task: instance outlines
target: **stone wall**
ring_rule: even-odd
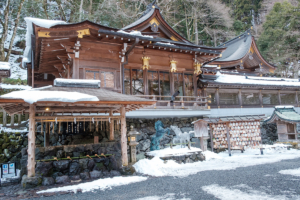
[[[150,151],[151,136],[152,137],[156,133],[155,126],[155,122],[159,120],[161,120],[164,125],[164,128],[170,128],[171,125],[176,126],[180,128],[182,132],[186,132],[189,133],[189,131],[193,131],[194,129],[194,125],[190,123],[198,119],[196,118],[165,118],[149,119],[145,119],[127,118],[127,130],[131,130],[130,129],[131,124],[140,134],[141,135],[138,135],[136,139],[139,143],[137,146],[137,160],[143,159],[145,157],[145,153]],[[170,130],[170,135],[164,135],[160,142],[160,147],[161,149],[166,148],[165,144],[169,144],[174,136],[176,135],[173,130]],[[199,139],[193,137],[194,135],[195,134],[191,134],[191,141],[196,142],[200,141],[199,140]],[[130,156],[130,152],[128,149],[128,156]]]

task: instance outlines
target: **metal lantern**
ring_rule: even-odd
[[[198,74],[202,73],[201,68],[201,63],[197,62],[195,62],[194,65],[194,74]]]
[[[171,60],[170,63],[170,72],[176,72],[177,70],[177,66],[176,65],[177,61],[173,60]]]
[[[131,161],[132,163],[136,162],[136,146],[140,143],[136,142],[136,136],[139,135],[140,135],[140,133],[134,130],[132,125],[131,127],[130,125],[130,131],[128,133],[128,137],[129,145],[131,149]]]
[[[145,56],[143,57],[142,58],[143,64],[142,69],[145,70],[146,69],[147,71],[150,67],[149,63],[150,57]]]

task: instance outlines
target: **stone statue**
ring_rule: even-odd
[[[164,127],[163,123],[159,120],[155,123],[156,134],[151,138],[151,142],[150,149],[151,151],[156,150],[160,150],[160,147],[159,146],[161,138],[166,134],[164,133],[168,132],[168,136],[170,133],[170,129],[168,128],[164,129],[163,127]]]

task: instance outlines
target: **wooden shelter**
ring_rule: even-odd
[[[128,165],[127,150],[126,123],[125,114],[127,112],[151,105],[156,102],[152,100],[142,99],[137,97],[126,95],[100,88],[100,81],[90,81],[74,80],[56,79],[53,88],[52,86],[36,89],[14,92],[1,96],[0,101],[0,106],[9,114],[29,113],[28,155],[28,176],[30,177],[35,175],[35,137],[36,123],[55,123],[60,126],[62,122],[95,122],[110,121],[110,131],[109,140],[114,140],[114,125],[120,122],[121,136],[122,162],[123,166]],[[96,138],[94,142],[98,142]],[[44,139],[47,140],[47,135]]]
[[[300,123],[300,115],[295,111],[294,106],[276,106],[274,111],[271,117],[264,122],[269,123],[276,123],[277,127],[278,139],[280,142],[289,141],[299,141],[298,136],[297,124]]]
[[[211,142],[211,149],[212,151],[220,149],[227,149],[230,156],[233,149],[238,150],[244,151],[245,147],[256,148],[262,148],[261,145],[260,121],[266,117],[263,115],[254,115],[250,116],[232,116],[213,118],[207,118],[198,120],[192,123],[197,124],[199,134],[206,135],[209,126]]]
[[[10,71],[11,66],[9,62],[0,62],[0,83],[2,78],[10,77],[11,73],[11,69]]]

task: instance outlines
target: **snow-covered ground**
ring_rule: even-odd
[[[279,171],[279,173],[287,175],[300,176],[300,168],[296,168],[298,169],[293,169],[283,170]]]
[[[172,148],[174,149],[168,148],[164,148],[166,149],[152,151],[147,153],[149,155],[157,157],[162,157],[174,155],[179,156],[179,155],[190,154],[190,153],[202,151],[200,148],[191,147],[191,149],[186,148],[188,147],[182,148],[179,147],[181,146],[176,146]]]
[[[270,195],[264,192],[255,190],[248,186],[243,184],[232,187],[228,187],[220,186],[216,184],[212,184],[214,185],[203,186],[202,189],[203,190],[219,199],[224,200],[242,199],[243,200],[278,200],[293,199],[297,200],[300,199],[300,197],[295,195],[289,195],[289,197],[288,197],[284,195]],[[245,189],[247,192],[244,191]]]
[[[228,152],[223,152],[218,154],[208,151],[203,152],[206,158],[206,161],[200,162],[191,163],[183,164],[179,164],[174,161],[170,160],[166,163],[158,157],[154,157],[152,160],[147,159],[143,159],[137,162],[134,166],[137,172],[147,175],[156,176],[158,177],[163,176],[168,176],[183,177],[203,171],[214,170],[233,170],[239,167],[245,167],[264,164],[272,163],[284,160],[298,158],[300,157],[300,151],[293,149],[287,151],[287,145],[279,144],[274,145],[264,145],[264,155],[261,154],[259,149],[247,149],[243,154],[239,151],[232,151],[232,156],[230,157],[228,156]]]
[[[24,90],[31,89],[31,86],[25,85],[17,85],[5,84],[1,83],[0,86],[0,88],[5,89],[17,89]]]
[[[111,189],[112,187],[130,184],[147,180],[147,177],[136,176],[133,176],[129,177],[119,177],[100,179],[91,182],[83,183],[76,185],[66,186],[44,190],[37,192],[38,194],[43,193],[55,192],[66,191],[73,191],[75,194],[79,188],[83,192],[87,192],[92,191],[96,189],[104,190],[107,189]]]
[[[165,194],[164,196],[149,196],[136,199],[134,200],[176,200],[174,199],[181,200],[190,200],[190,198],[187,198],[183,197],[185,196],[184,194],[180,195],[182,197],[178,197],[173,193],[167,193],[169,194]]]

